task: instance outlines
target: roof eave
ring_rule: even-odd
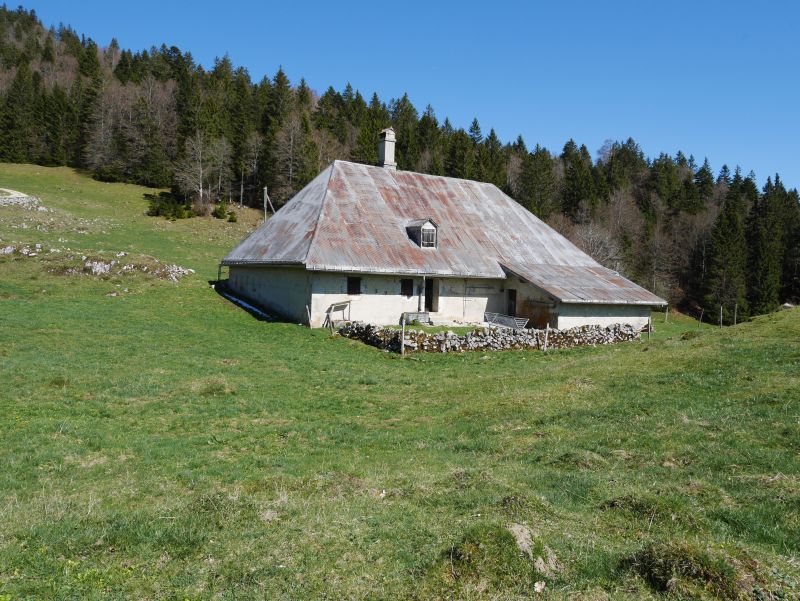
[[[639,306],[662,307],[668,306],[668,303],[662,299],[658,299],[658,301],[646,301],[610,300],[588,300],[572,299],[566,300],[558,299],[561,304],[582,304],[605,305],[624,305]]]
[[[358,273],[370,275],[406,275],[457,278],[486,279],[504,279],[504,274],[466,272],[440,271],[433,271],[402,269],[388,267],[384,269],[372,267],[368,268],[356,266],[326,265],[306,265],[306,268],[310,271],[338,273]]]
[[[291,266],[304,265],[304,261],[298,260],[293,261],[281,260],[257,260],[235,259],[228,259],[226,258],[221,261],[220,265],[226,266],[243,265],[266,265],[277,266],[282,265]]]

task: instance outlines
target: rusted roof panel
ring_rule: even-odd
[[[273,216],[259,227],[229,253],[223,260],[223,264],[259,263],[300,264],[304,263],[315,231],[333,167],[332,164],[321,173]]]
[[[506,271],[527,281],[559,301],[572,304],[590,303],[595,304],[631,304],[653,306],[664,306],[667,302],[611,270],[599,265],[590,266],[527,264],[523,266],[508,264],[503,264]]]
[[[543,267],[571,267],[576,271],[559,285],[550,284],[551,294],[568,302],[628,302],[624,300],[610,300],[614,285],[630,292],[616,296],[627,299],[634,287],[657,301],[643,304],[662,304],[661,300],[623,278],[611,278],[603,267],[492,184],[395,170],[341,161],[336,161],[223,260],[223,264],[252,263],[303,263],[308,270],[374,273],[420,274],[457,277],[506,278],[503,265],[532,269],[531,273],[544,275]],[[427,220],[437,223],[437,248],[421,248],[408,237],[408,223]]]

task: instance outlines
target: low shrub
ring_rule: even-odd
[[[148,209],[147,214],[151,216],[162,216],[168,219],[182,219],[192,217],[196,214],[192,208],[191,204],[179,198],[168,192],[161,192],[157,194],[145,194],[144,196],[148,201]]]
[[[212,216],[218,219],[224,219],[228,218],[228,204],[222,199],[215,207],[211,212]]]

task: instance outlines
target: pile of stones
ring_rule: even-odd
[[[68,268],[64,273],[68,275],[76,275],[87,274],[96,276],[121,275],[137,271],[159,278],[177,282],[181,278],[187,275],[194,274],[194,270],[174,264],[164,264],[158,261],[153,264],[129,263],[113,260],[88,260],[82,256],[83,265],[79,267]]]
[[[560,349],[577,347],[602,345],[639,339],[639,331],[632,326],[625,324],[615,324],[607,327],[595,326],[582,326],[565,330],[514,329],[491,326],[478,327],[473,331],[461,336],[452,331],[438,332],[429,332],[414,329],[406,330],[404,347],[406,352],[421,352],[444,353],[451,352],[538,349]],[[348,322],[340,327],[339,334],[389,352],[400,352],[402,335],[400,330],[361,322]]]
[[[0,256],[20,257],[33,258],[41,255],[46,259],[51,259],[53,255],[58,255],[58,260],[71,262],[71,264],[53,266],[48,271],[62,275],[87,275],[105,277],[116,275],[123,275],[139,272],[158,278],[178,282],[181,278],[196,273],[193,269],[183,267],[176,264],[167,264],[155,259],[145,262],[129,262],[120,260],[128,254],[123,251],[115,252],[116,259],[94,258],[83,255],[67,254],[71,249],[64,250],[56,248],[45,249],[41,243],[33,245],[0,245]]]
[[[10,191],[14,193],[8,195],[4,194],[0,194],[0,207],[11,206],[22,208],[28,210],[34,210],[47,213],[48,209],[40,204],[40,198],[33,196],[29,196]]]

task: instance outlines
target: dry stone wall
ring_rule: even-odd
[[[441,353],[452,352],[536,349],[556,349],[602,345],[639,339],[639,331],[632,326],[624,324],[616,324],[608,327],[594,326],[583,326],[565,330],[555,330],[515,329],[485,326],[463,335],[450,331],[436,333],[413,329],[407,329],[405,333],[405,352],[428,352]],[[354,339],[386,351],[400,353],[402,332],[395,328],[389,328],[361,322],[349,322],[340,327],[339,334],[350,339]]]

